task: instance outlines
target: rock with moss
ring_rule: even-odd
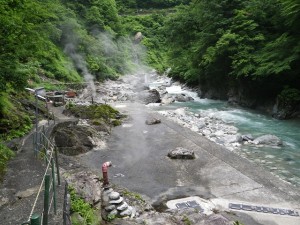
[[[117,126],[121,124],[121,119],[125,116],[121,114],[121,113],[110,106],[106,104],[103,104],[99,105],[95,104],[93,105],[85,106],[81,105],[77,105],[70,107],[64,111],[64,114],[69,115],[73,115],[82,119],[87,119],[92,120],[94,124],[102,124],[104,123],[111,126]]]
[[[56,145],[58,148],[60,153],[72,156],[84,153],[90,151],[94,148],[101,148],[105,146],[105,139],[98,130],[88,124],[79,124],[76,122],[66,122],[60,124],[56,126],[52,134],[54,138]]]

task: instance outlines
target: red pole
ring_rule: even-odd
[[[103,186],[105,186],[109,185],[108,176],[108,167],[112,166],[112,164],[109,160],[108,162],[103,163],[102,167],[103,179]]]

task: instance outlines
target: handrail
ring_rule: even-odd
[[[45,171],[35,198],[27,221],[21,224],[38,225],[40,225],[40,222],[43,221],[43,225],[48,225],[48,215],[50,212],[53,202],[54,208],[54,212],[56,215],[56,184],[61,185],[60,184],[60,181],[58,161],[58,156],[56,146],[52,142],[47,136],[44,127],[38,131],[40,137],[37,144],[39,147],[38,151],[43,148],[45,151],[46,166]],[[44,200],[44,211],[38,215],[34,213],[38,201],[41,193],[43,190],[43,186],[49,183],[45,187]],[[52,194],[50,202],[45,200],[45,199],[49,200],[49,194],[52,190]],[[48,180],[50,179],[49,171],[51,167],[52,180],[52,181]],[[56,183],[56,177],[59,182]],[[47,182],[45,181],[47,175]],[[58,175],[55,175],[55,171],[56,173]],[[40,219],[42,215],[42,220]],[[46,194],[48,197],[46,198]]]

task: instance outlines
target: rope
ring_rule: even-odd
[[[50,212],[52,204],[54,197],[53,193],[51,199],[51,200],[48,211],[48,214],[50,214]]]
[[[28,220],[29,222],[32,216],[37,203],[38,198],[42,190],[43,185],[45,178],[46,175],[50,165],[50,161],[47,165],[42,181],[40,186],[36,197],[31,211],[29,216]],[[52,158],[53,150],[53,148],[50,154],[50,159]]]
[[[56,147],[52,144],[51,140],[49,140],[47,136],[45,134],[41,133],[43,137],[45,137],[48,142],[48,144],[50,144],[52,148]]]

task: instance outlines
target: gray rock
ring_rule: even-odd
[[[205,122],[200,121],[196,123],[198,124],[197,125],[198,129],[201,129],[205,127],[206,126]]]
[[[117,192],[111,192],[109,195],[109,199],[112,200],[116,200],[120,198],[120,194]]]
[[[114,200],[109,201],[109,204],[119,204],[123,201],[123,197],[118,198],[120,199]]]
[[[126,210],[128,208],[128,204],[126,202],[122,202],[124,203],[118,207],[117,206],[117,210],[122,211]]]
[[[174,102],[175,101],[174,97],[168,94],[166,94],[166,96],[165,94],[161,100],[161,103],[167,105]]]
[[[136,44],[140,43],[141,39],[142,41],[143,36],[141,32],[137,32],[134,37],[134,41]]]
[[[152,125],[161,123],[161,120],[159,119],[154,118],[150,119],[148,119],[144,122],[148,125]]]
[[[193,151],[189,150],[186,149],[181,147],[177,147],[175,150],[171,150],[168,154],[168,157],[172,159],[195,159],[195,155]]]
[[[115,205],[110,205],[106,207],[105,206],[105,210],[108,212],[112,212],[111,211],[117,208],[116,207]]]
[[[277,146],[281,146],[282,144],[282,142],[277,136],[268,134],[266,135],[264,135],[254,139],[255,140],[251,143],[254,143],[256,145],[264,145]]]
[[[243,141],[253,141],[254,139],[252,135],[250,134],[245,134],[247,135],[242,135],[242,137]]]
[[[87,152],[93,149],[94,146],[93,137],[96,137],[98,132],[97,130],[90,126],[82,126],[74,124],[66,123],[62,123],[57,126],[54,131],[53,134],[56,145],[59,149],[60,153],[64,153],[63,154],[72,156]]]
[[[113,193],[113,189],[111,188],[106,188],[103,190],[103,194],[107,194],[108,196],[112,191]]]
[[[117,215],[118,213],[119,212],[115,209],[111,211],[108,215],[113,216]]]
[[[207,216],[205,219],[198,223],[196,224],[199,225],[231,225],[230,221],[226,218],[223,216],[219,214],[214,214]]]
[[[101,201],[101,185],[100,178],[95,175],[91,172],[87,171],[82,171],[74,174],[65,174],[66,180],[75,190],[77,194],[81,197],[88,203],[92,205],[94,205]]]
[[[242,139],[241,135],[226,135],[225,137],[220,140],[224,140],[224,143],[232,143],[241,142],[242,140]]]
[[[184,94],[179,94],[175,96],[175,101],[182,102],[192,101],[195,100],[191,97]]]
[[[120,215],[125,217],[126,216],[131,216],[132,212],[132,208],[130,205],[126,210],[121,212]]]
[[[139,95],[140,100],[142,100],[145,104],[154,103],[160,103],[161,101],[159,92],[155,89],[151,89],[153,90],[148,90],[140,92]]]

